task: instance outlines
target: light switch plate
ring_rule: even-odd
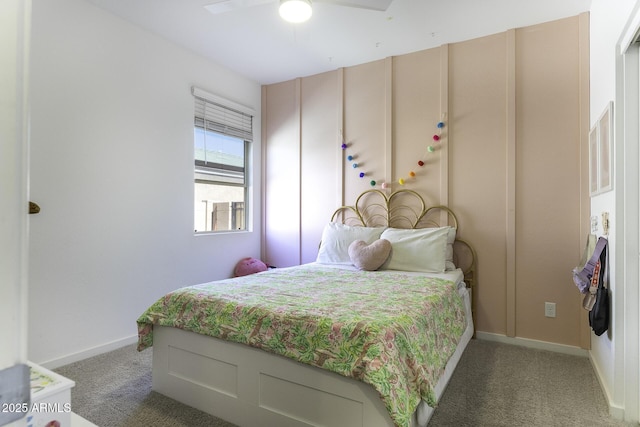
[[[609,219],[609,213],[607,212],[602,212],[602,218],[603,234],[606,236],[608,236],[609,232],[609,228],[610,224]]]
[[[14,421],[18,420],[27,415],[30,408],[30,367],[25,364],[19,364],[14,366],[0,371],[0,426],[8,424]]]

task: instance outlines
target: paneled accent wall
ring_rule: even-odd
[[[300,215],[302,227],[301,237],[301,261],[307,262],[316,258],[321,234],[329,214],[328,209],[341,202],[338,196],[342,180],[338,170],[341,160],[335,148],[338,143],[338,131],[341,121],[341,103],[337,102],[342,85],[339,81],[340,73],[335,72],[310,77],[301,80],[301,108],[304,113],[301,120],[301,133],[300,180],[301,196]]]
[[[459,214],[461,226],[460,233],[477,247],[480,275],[482,282],[482,298],[478,298],[476,306],[479,330],[504,334],[508,332],[507,313],[512,302],[507,300],[509,289],[507,279],[508,257],[515,252],[510,248],[508,239],[510,235],[508,216],[510,178],[508,172],[509,164],[508,157],[512,149],[508,135],[508,115],[512,105],[509,92],[508,41],[507,32],[449,46],[449,118],[448,122],[450,151],[449,204]]]
[[[279,267],[314,261],[323,228],[336,206],[350,203],[374,181],[392,183],[392,190],[400,188],[399,179],[405,177],[404,187],[418,191],[431,204],[448,204],[459,215],[461,234],[477,248],[479,268],[476,330],[485,332],[588,348],[590,333],[578,291],[571,279],[571,270],[578,262],[589,227],[588,192],[585,171],[588,166],[588,14],[505,32],[263,87],[264,195],[264,260]],[[556,318],[544,317],[544,302],[556,302]],[[432,140],[441,119],[445,124],[438,142]],[[343,140],[348,146],[344,153],[340,148]],[[426,152],[429,145],[436,147],[433,153]]]
[[[262,108],[263,134],[263,196],[271,198],[268,203],[263,202],[263,229],[263,259],[275,266],[289,266],[301,263],[301,229],[302,225],[301,210],[302,152],[301,109],[300,105],[301,81],[296,80],[263,87]],[[328,169],[336,166],[327,164]],[[264,153],[266,149],[270,150],[268,154]],[[263,115],[268,111],[268,118]]]

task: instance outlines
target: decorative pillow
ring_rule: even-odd
[[[445,271],[446,262],[447,239],[450,227],[442,227],[440,228],[410,229],[404,229],[388,228],[382,234],[380,238],[390,240],[392,247],[391,255],[382,267],[384,269],[409,271],[441,273]]]
[[[371,271],[377,270],[388,258],[391,251],[391,243],[385,239],[379,239],[368,245],[362,240],[357,240],[351,243],[348,249],[348,253],[353,264],[360,270]]]
[[[342,264],[351,265],[352,263],[348,251],[349,245],[356,240],[363,240],[368,244],[380,238],[384,228],[382,227],[368,227],[350,226],[339,223],[330,222],[325,227],[323,231],[322,238],[316,262],[326,264]]]
[[[249,257],[241,259],[235,266],[234,273],[235,277],[239,277],[264,271],[266,271],[268,268],[266,264],[260,260]]]

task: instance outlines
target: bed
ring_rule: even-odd
[[[353,205],[339,207],[324,228],[316,262],[290,268],[278,268],[252,275],[181,288],[162,297],[138,318],[139,350],[153,346],[153,390],[240,426],[399,426],[426,426],[469,340],[473,337],[473,291],[475,287],[476,259],[472,246],[460,239],[457,216],[445,206],[427,207],[422,196],[411,190],[399,190],[389,195],[373,188],[361,194]],[[380,259],[370,266],[371,252]],[[390,250],[377,249],[378,242]]]

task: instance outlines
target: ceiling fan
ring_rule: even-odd
[[[311,17],[312,11],[312,0],[220,0],[205,6],[208,11],[214,14],[218,14],[274,2],[279,1],[280,5],[279,12],[282,18],[290,22],[298,23],[306,21]],[[379,11],[386,11],[393,0],[314,0],[314,2],[333,4],[339,6],[358,8]]]

